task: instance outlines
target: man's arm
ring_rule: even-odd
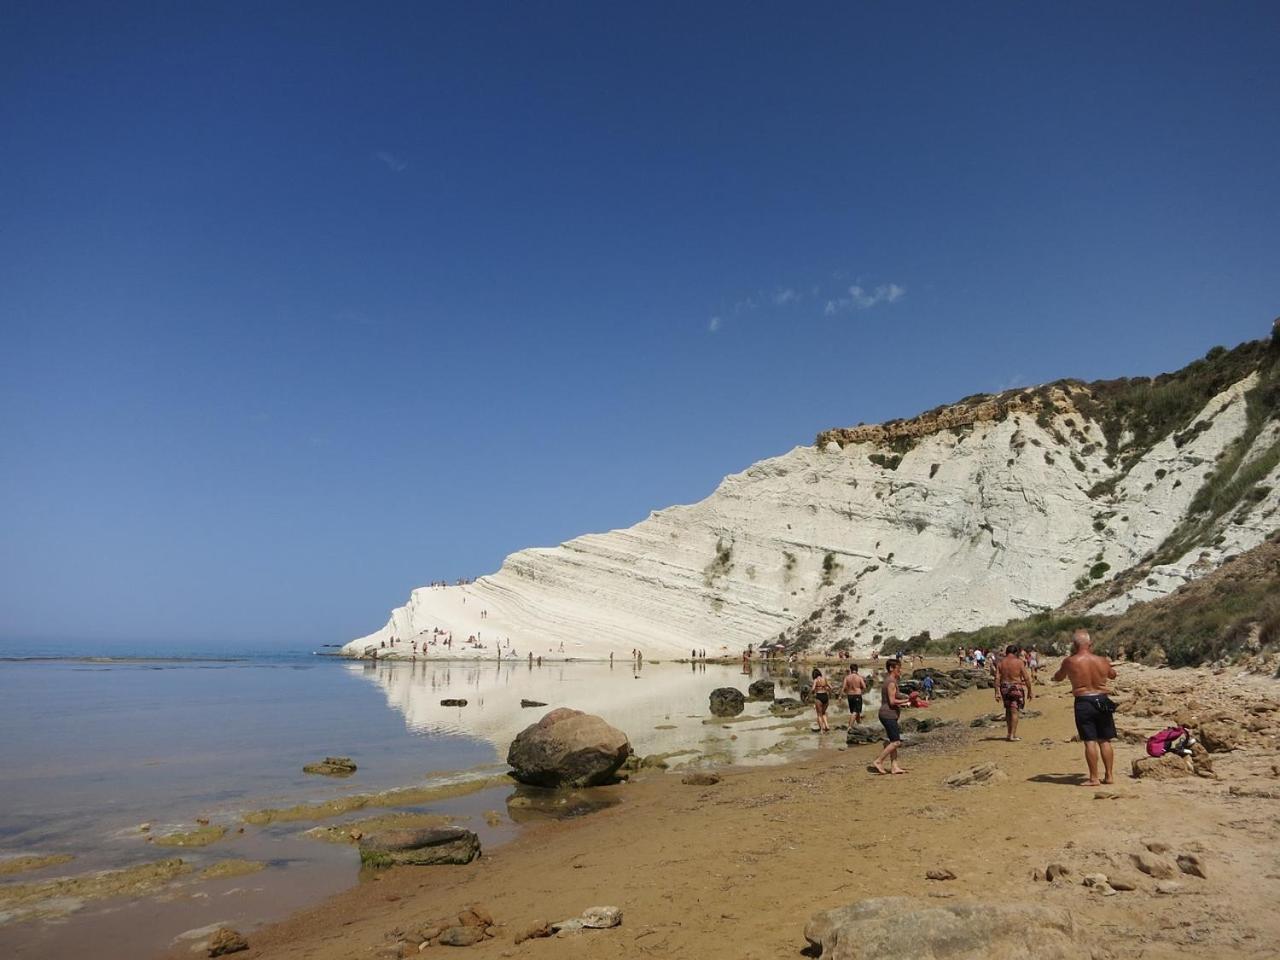
[[[1108,658],[1106,661],[1108,673],[1108,677],[1111,679],[1117,679],[1117,674],[1114,666]]]
[[[1057,671],[1052,677],[1052,681],[1057,682],[1067,679],[1067,665],[1068,659],[1064,658]]]

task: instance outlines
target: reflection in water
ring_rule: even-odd
[[[393,708],[402,714],[409,729],[423,735],[448,734],[490,741],[502,757],[515,736],[553,707],[570,707],[600,716],[627,734],[636,753],[642,755],[697,750],[671,762],[673,766],[703,762],[758,762],[778,759],[787,741],[795,742],[796,723],[770,714],[768,702],[748,703],[743,715],[725,720],[709,716],[708,694],[717,687],[732,686],[745,690],[744,677],[760,676],[774,678],[777,697],[799,697],[794,679],[783,669],[773,673],[758,665],[740,667],[695,662],[688,669],[672,664],[554,662],[539,666],[522,661],[477,663],[437,661],[363,663],[348,668],[378,685]],[[443,699],[467,699],[467,707],[442,707]],[[522,699],[546,703],[546,708],[521,708]],[[874,710],[874,693],[867,707]]]

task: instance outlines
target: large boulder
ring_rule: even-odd
[[[512,768],[511,775],[522,783],[547,787],[585,787],[608,783],[631,752],[631,746],[626,735],[599,717],[568,708],[556,708],[520,733],[509,747],[507,762]]]
[[[775,682],[771,679],[765,678],[761,678],[750,683],[748,689],[748,699],[755,701],[758,700],[767,700],[772,701],[775,697]]]
[[[887,897],[867,900],[814,914],[803,931],[811,946],[810,953],[825,960],[870,960],[903,953],[903,942],[909,942],[911,955],[952,960],[1069,960],[1090,952],[1079,940],[1073,918],[1064,910],[1027,904],[961,902],[950,904],[906,897]]]
[[[745,698],[741,691],[731,687],[714,689],[710,694],[709,701],[710,712],[715,716],[724,717],[732,717],[741,714],[744,708]]]
[[[362,837],[359,842],[361,863],[366,866],[467,864],[480,854],[480,844],[475,832],[459,827],[441,828],[396,829],[377,832]]]

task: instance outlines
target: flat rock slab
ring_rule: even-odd
[[[1134,778],[1161,780],[1177,779],[1195,776],[1194,769],[1190,761],[1180,756],[1170,753],[1158,758],[1145,757],[1132,760],[1132,774]]]
[[[994,763],[985,763],[953,774],[942,780],[945,786],[953,788],[990,784],[1008,779],[1007,775]]]
[[[717,775],[713,773],[699,772],[692,772],[684,775],[681,782],[686,785],[703,786],[710,786],[720,783],[721,778]]]
[[[447,698],[440,701],[440,706],[451,707],[464,707],[468,705],[468,700],[460,698]]]
[[[407,829],[381,831],[362,837],[358,843],[362,864],[369,866],[467,864],[480,855],[480,842],[475,833],[462,827]]]
[[[1076,960],[1090,953],[1079,939],[1072,917],[1064,910],[1027,904],[960,902],[943,904],[927,899],[892,897],[871,899],[814,914],[806,926],[803,935],[822,960],[872,960],[901,955],[952,960]]]

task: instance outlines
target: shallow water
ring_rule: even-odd
[[[747,687],[741,669],[713,665],[568,663],[355,663],[308,656],[277,656],[228,661],[0,661],[0,855],[74,853],[74,862],[0,879],[15,884],[180,856],[197,870],[231,856],[268,862],[267,870],[249,876],[204,882],[187,875],[158,893],[137,899],[85,901],[59,917],[31,919],[0,902],[0,955],[53,960],[79,953],[90,942],[99,960],[145,956],[165,948],[180,932],[222,920],[247,929],[360,881],[355,847],[320,842],[303,834],[314,826],[388,813],[371,808],[328,819],[244,826],[245,812],[502,773],[509,740],[546,710],[519,706],[522,698],[595,712],[627,732],[637,754],[672,753],[671,766],[778,761],[786,748],[809,743],[800,728],[768,715],[766,704],[749,704],[742,720],[708,722],[707,694],[717,686]],[[505,806],[514,788],[505,785],[409,808],[446,815],[478,832],[486,846],[509,838],[529,811]],[[170,831],[195,829],[197,816],[228,827],[227,837],[204,848],[161,848],[147,840]],[[301,766],[326,755],[350,755],[360,770],[344,780],[304,775]],[[441,707],[444,698],[466,698],[467,707]]]

